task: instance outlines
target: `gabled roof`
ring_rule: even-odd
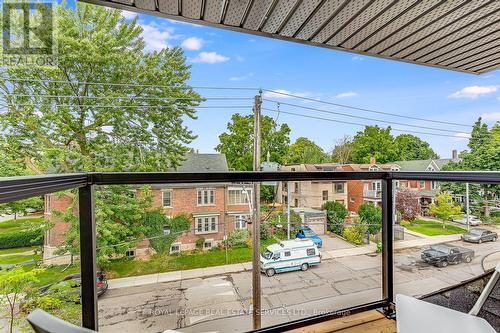
[[[500,16],[500,1],[428,0],[423,1],[411,0],[394,1],[384,0],[371,1],[367,0],[175,0],[79,0],[87,2],[184,21],[316,46],[425,65],[473,73],[483,73],[496,69],[500,64],[499,50],[500,44],[498,24]]]
[[[189,153],[185,155],[185,160],[175,169],[169,171],[186,172],[228,172],[228,167],[226,158],[224,154],[209,154]]]
[[[416,160],[402,161],[398,161],[392,162],[400,167],[400,171],[428,171],[429,166],[432,166],[436,171],[440,171],[444,165],[452,161],[456,162],[460,159],[428,159],[424,160]]]

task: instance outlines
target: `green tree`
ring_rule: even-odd
[[[290,145],[287,155],[285,159],[285,163],[289,164],[298,163],[311,163],[313,164],[326,162],[328,158],[327,154],[315,143],[307,138],[303,137],[299,137],[294,143]]]
[[[39,168],[38,172],[119,171],[164,171],[179,164],[195,136],[183,123],[186,118],[196,118],[195,109],[202,99],[187,83],[190,77],[190,68],[180,47],[167,48],[160,51],[148,52],[141,34],[143,29],[136,21],[128,22],[123,19],[119,11],[78,3],[74,9],[64,4],[58,6],[56,41],[59,46],[57,67],[16,66],[1,70],[0,90],[5,108],[0,118],[3,139],[8,146],[18,147],[22,160]],[[96,192],[96,216],[99,246],[103,246],[99,253],[101,259],[109,258],[111,252],[121,251],[124,245],[115,245],[130,242],[142,236],[141,228],[136,228],[146,211],[142,203],[135,207],[130,198],[131,188],[124,186],[98,188]],[[78,240],[77,217],[67,218],[72,224],[67,239]],[[77,247],[78,243],[66,243],[67,248]],[[74,210],[62,213],[75,214]]]
[[[227,131],[218,136],[220,143],[216,146],[215,150],[226,155],[229,167],[241,171],[249,171],[253,169],[253,115],[241,115],[237,113],[231,117],[231,122],[227,124]],[[264,160],[268,151],[272,162],[283,164],[287,153],[290,141],[289,137],[290,129],[287,124],[277,125],[273,118],[268,116],[261,117],[261,159]]]
[[[191,224],[191,220],[187,214],[181,214],[171,218],[167,218],[161,210],[148,211],[144,216],[144,222],[142,223],[144,228],[146,237],[149,239],[150,246],[159,254],[168,254],[170,250],[171,245],[180,234],[188,230]]]
[[[452,215],[457,215],[461,213],[461,208],[458,204],[454,203],[450,194],[446,192],[440,192],[436,197],[434,203],[429,204],[429,214],[435,216],[440,219],[443,223],[443,228],[445,228],[445,222],[451,219]]]
[[[382,212],[381,208],[368,203],[364,203],[359,206],[358,210],[358,214],[361,221],[367,225],[367,229],[370,234],[374,234],[378,233],[381,229],[382,217]]]
[[[322,210],[326,210],[329,229],[333,232],[337,234],[342,235],[344,228],[344,221],[348,214],[347,208],[342,204],[338,202],[334,201],[326,201],[322,206]]]
[[[478,118],[473,127],[468,144],[468,149],[460,154],[461,160],[449,163],[443,167],[443,170],[449,171],[453,170],[474,171],[496,171],[500,170],[500,122],[495,123],[490,130],[487,125],[482,122],[481,118]],[[496,185],[484,184],[480,185],[470,184],[470,198],[481,203],[481,213],[488,219],[490,214],[490,202],[500,195],[500,186]],[[456,183],[443,183],[442,188],[455,194],[460,195],[465,195],[465,185]]]
[[[358,132],[354,137],[352,144],[352,150],[351,155],[353,163],[369,163],[371,157],[375,157],[378,163],[385,163],[398,160],[399,155],[395,146],[393,137],[391,134],[391,127],[383,128],[376,126],[366,126],[362,132]]]
[[[20,318],[18,315],[21,311],[20,303],[23,299],[23,295],[31,295],[37,292],[35,285],[39,281],[37,277],[42,271],[41,269],[34,269],[26,271],[21,267],[15,267],[15,268],[4,273],[0,274],[0,305],[3,307],[6,303],[6,317],[9,323],[9,332],[12,333],[14,327]]]
[[[401,134],[396,137],[394,141],[396,148],[397,154],[399,155],[398,160],[412,160],[433,159],[440,158],[433,150],[428,143],[413,135],[409,134]]]

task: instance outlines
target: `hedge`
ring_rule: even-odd
[[[32,246],[37,245],[43,245],[42,229],[35,229],[37,230],[17,231],[0,234],[0,249],[1,249]]]

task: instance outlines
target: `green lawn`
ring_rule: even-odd
[[[420,220],[416,219],[418,220],[412,221],[410,225],[405,225],[405,228],[428,236],[444,235],[448,235],[465,233],[467,231],[460,227],[454,225],[446,224],[444,229],[442,223],[438,221]]]
[[[0,223],[0,233],[4,233],[23,230],[27,228],[32,224],[34,223],[39,224],[43,222],[43,217],[37,217],[35,218],[19,218],[16,220],[8,220],[1,222]]]
[[[184,253],[177,255],[171,255],[163,256],[157,255],[153,256],[147,260],[135,260],[128,258],[116,259],[106,266],[106,270],[108,278],[115,278],[141,275],[172,271],[185,270],[206,267],[222,265],[226,264],[225,250],[221,250],[217,248],[212,250],[204,252]],[[252,252],[250,248],[246,247],[228,249],[228,264],[232,264],[251,261],[252,257]],[[261,241],[261,253],[269,245],[276,242],[275,240]]]
[[[23,262],[28,260],[35,259],[41,259],[42,256],[40,254],[36,255],[33,254],[29,255],[17,255],[13,255],[5,256],[1,256],[0,259],[0,264],[14,264]]]
[[[0,249],[0,255],[9,254],[21,253],[30,251],[34,251],[36,249],[41,247],[38,246],[31,246],[27,247],[21,247],[5,249]]]

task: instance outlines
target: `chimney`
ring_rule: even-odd
[[[455,149],[453,150],[452,151],[452,159],[456,159],[458,158],[458,154],[456,149]]]
[[[370,156],[370,165],[372,165],[376,164],[376,159],[373,155],[371,158]]]

